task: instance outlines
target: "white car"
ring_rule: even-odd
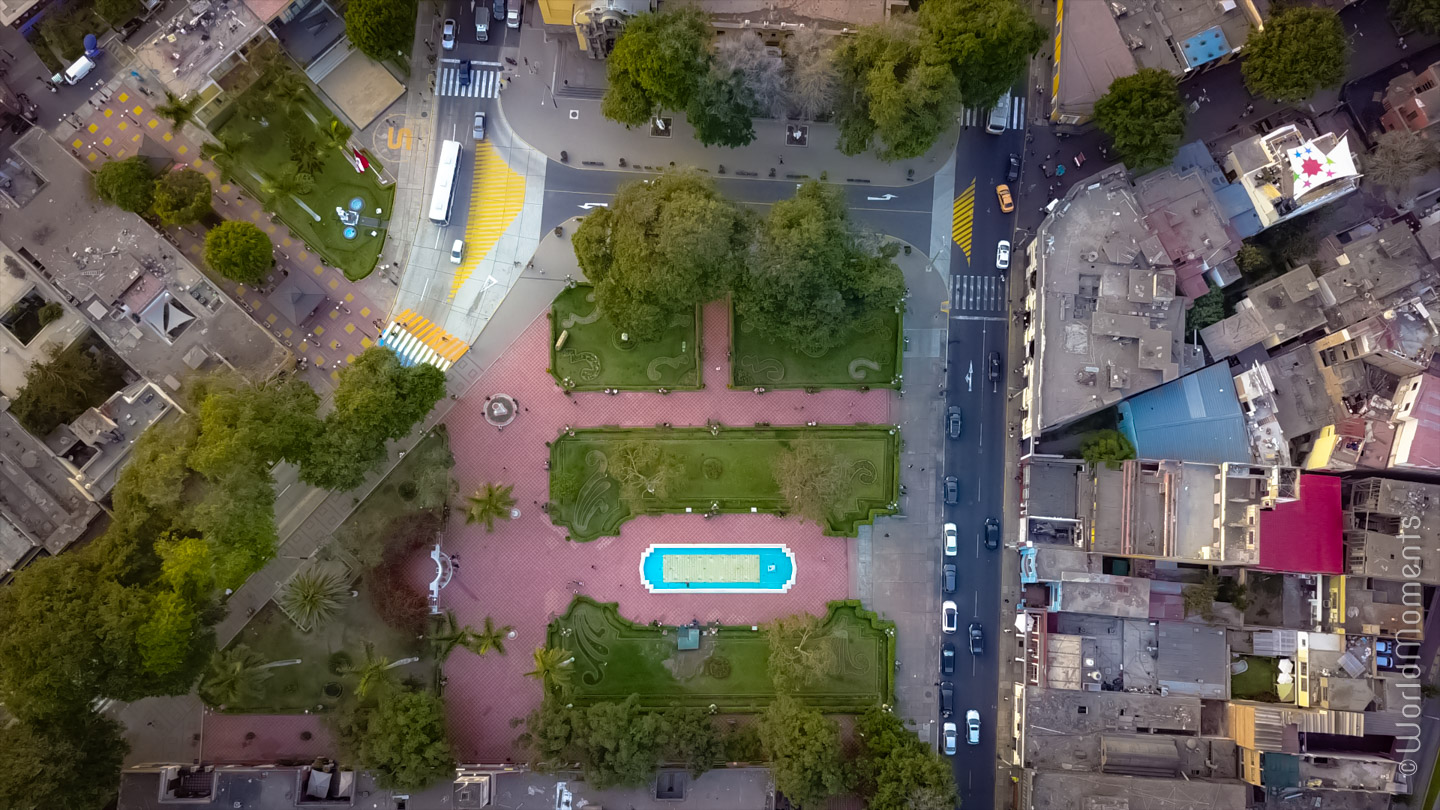
[[[484,139],[485,135],[485,113],[477,111],[474,115],[472,130],[473,138],[478,141]]]
[[[958,626],[958,609],[955,601],[944,601],[942,608],[942,631],[947,634],[952,634],[956,633]]]
[[[943,726],[943,745],[945,754],[953,756],[957,753],[957,727],[955,723],[951,722],[946,722]]]
[[[450,263],[459,264],[463,261],[464,247],[464,241],[459,239],[454,241],[450,255]]]
[[[998,243],[996,258],[996,268],[1002,270],[1008,269],[1010,263],[1011,245],[1008,240],[1003,240]]]
[[[957,555],[958,551],[957,525],[953,523],[945,523],[943,527],[944,539],[944,554],[948,557],[953,557]]]
[[[442,48],[447,51],[455,49],[457,25],[455,19],[446,19],[443,24],[442,33]]]
[[[971,745],[978,745],[980,741],[980,717],[977,710],[972,709],[966,711],[967,743]]]

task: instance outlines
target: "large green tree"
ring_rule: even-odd
[[[48,359],[33,361],[25,373],[25,382],[10,406],[10,412],[30,433],[42,438],[61,424],[72,421],[87,409],[101,404],[124,383],[121,364],[107,349],[83,338],[63,349],[48,349]]]
[[[1440,32],[1440,0],[1391,0],[1389,7],[1390,14],[1402,28],[1432,35]]]
[[[320,398],[309,385],[295,375],[252,381],[238,375],[214,375],[196,382],[193,405],[199,417],[200,435],[189,462],[192,469],[210,477],[221,477],[237,470],[263,468],[281,460],[297,462],[304,458],[310,442],[320,426],[316,413]]]
[[[124,755],[128,750],[119,724],[83,706],[79,712],[40,723],[22,721],[6,724],[0,730],[0,803],[0,807],[20,809],[73,810],[102,810],[114,802]]]
[[[826,633],[822,618],[810,614],[796,614],[772,620],[763,626],[769,649],[767,664],[770,676],[777,692],[791,692],[835,674],[837,662],[836,640]]]
[[[334,409],[326,418],[301,466],[301,478],[311,485],[346,491],[359,485],[385,454],[385,441],[401,439],[424,417],[445,394],[445,373],[433,365],[421,364],[405,367],[391,349],[374,347],[365,351],[340,372],[340,379],[334,394]]]
[[[718,194],[712,181],[694,172],[667,172],[649,182],[636,182],[621,186],[610,206],[587,214],[572,239],[578,262],[594,285],[597,305],[619,329],[640,342],[660,338],[674,314],[693,311],[694,307],[722,295],[743,267],[752,229],[750,217]]]
[[[771,471],[789,512],[822,526],[826,525],[830,513],[838,507],[849,490],[849,468],[841,464],[832,445],[811,437],[802,437],[791,442],[788,447],[774,458]]]
[[[803,351],[819,354],[841,343],[856,324],[881,316],[897,307],[905,294],[903,275],[893,259],[899,249],[889,244],[877,250],[866,245],[848,215],[842,189],[811,181],[800,188],[794,198],[775,203],[759,230],[759,236],[746,271],[735,290],[735,307],[746,323],[763,334]]]
[[[1217,287],[1210,290],[1205,294],[1194,299],[1191,307],[1186,313],[1186,340],[1190,339],[1195,331],[1207,327],[1224,319],[1224,297],[1223,290]]]
[[[717,145],[733,148],[747,145],[756,139],[752,118],[758,111],[758,104],[742,73],[712,70],[699,81],[687,107],[687,120],[695,129],[697,139],[706,146]]]
[[[356,748],[351,751],[360,767],[376,772],[378,785],[384,788],[404,790],[421,790],[454,775],[455,758],[446,733],[443,701],[435,694],[423,691],[396,691],[384,693],[373,708],[361,708],[355,721],[357,734],[349,735],[342,734],[340,739],[350,741]]]
[[[666,11],[639,14],[629,20],[607,60],[608,88],[602,102],[601,111],[604,116],[627,126],[645,125],[660,110],[685,110],[699,82],[708,68],[711,28],[707,15],[695,6],[680,6]]]
[[[345,10],[346,37],[364,54],[377,61],[396,58],[397,52],[408,51],[414,35],[417,7],[417,0],[350,0]]]
[[[664,724],[666,761],[682,764],[686,767],[692,778],[696,778],[725,760],[724,739],[718,731],[710,714],[700,707],[684,708],[677,707],[667,710],[663,716]]]
[[[956,790],[951,763],[926,744],[893,713],[876,706],[867,710],[855,723],[855,736],[859,743],[859,752],[854,764],[858,792],[864,797],[869,810],[949,810],[956,806]]]
[[[93,177],[94,190],[101,199],[125,211],[138,214],[148,213],[152,207],[155,191],[155,173],[145,158],[137,155],[123,160],[111,160],[102,165]]]
[[[584,714],[580,741],[585,751],[583,765],[585,781],[602,790],[614,787],[639,787],[648,783],[657,771],[665,740],[665,723],[660,715],[644,711],[638,705],[638,695],[632,695],[620,703],[602,702],[588,707]]]
[[[837,724],[815,709],[807,707],[787,695],[781,695],[760,716],[758,726],[761,743],[771,763],[771,773],[776,787],[792,804],[804,807],[819,807],[827,798],[846,790],[846,776]]]
[[[1016,81],[1025,77],[1030,58],[1046,40],[1046,31],[1036,21],[1026,6],[1014,0],[927,0],[919,9],[919,21],[924,33],[923,46],[929,61],[950,66],[965,104],[972,107],[991,107]]]
[[[1291,6],[1276,12],[1261,31],[1251,33],[1242,56],[1242,75],[1249,90],[1256,95],[1287,103],[1298,103],[1308,98],[1320,89],[1339,85],[1345,77],[1349,48],[1341,23],[1335,12],[1325,8],[1306,6]]]
[[[222,651],[218,650],[213,653],[199,682],[198,694],[208,705],[220,708],[239,704],[244,705],[261,697],[263,685],[274,675],[272,670],[279,662],[269,662],[242,642]]]
[[[961,96],[951,68],[936,52],[921,47],[922,31],[908,15],[880,26],[866,26],[838,46],[834,60],[841,88],[837,110],[840,149],[847,154],[860,154],[879,141],[878,156],[888,161],[922,156],[951,125]]]
[[[204,247],[204,260],[217,272],[228,279],[245,284],[256,284],[263,280],[274,263],[274,247],[266,233],[253,223],[239,220],[228,220],[207,232]]]
[[[1091,432],[1084,437],[1081,444],[1081,456],[1092,465],[1104,463],[1112,469],[1119,469],[1121,461],[1136,458],[1135,448],[1124,434],[1118,430],[1108,429]]]
[[[1174,157],[1185,132],[1185,111],[1175,78],[1168,72],[1151,67],[1113,81],[1107,93],[1094,104],[1094,114],[1098,126],[1111,137],[1122,159],[1132,171],[1142,172],[1168,164]]]
[[[209,179],[194,169],[185,168],[165,173],[155,184],[153,210],[165,225],[184,225],[197,222],[211,211],[211,199],[213,192]]]

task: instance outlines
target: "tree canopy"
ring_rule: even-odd
[[[777,692],[791,692],[834,674],[837,663],[836,641],[825,632],[823,619],[811,614],[797,614],[775,619],[763,626],[769,649],[767,664],[770,676]]]
[[[1191,308],[1186,312],[1186,339],[1190,341],[1194,331],[1207,327],[1224,319],[1224,297],[1223,290],[1217,287],[1210,290],[1205,294],[1193,300]]]
[[[772,473],[789,512],[822,526],[847,494],[849,487],[848,468],[841,464],[831,444],[809,437],[802,437],[791,442],[772,462]]]
[[[877,706],[866,711],[856,722],[855,735],[861,745],[854,766],[858,790],[871,810],[948,810],[956,806],[956,790],[951,763],[925,743],[894,714]]]
[[[155,184],[153,206],[154,212],[165,225],[183,225],[197,222],[211,210],[211,199],[213,192],[209,179],[194,169],[185,168],[165,173]]]
[[[1262,31],[1252,33],[1242,54],[1242,74],[1247,87],[1254,94],[1282,102],[1297,103],[1307,99],[1320,89],[1339,85],[1345,77],[1349,48],[1340,20],[1334,11],[1320,7],[1290,6],[1274,13]]]
[[[1168,72],[1152,68],[1146,68],[1113,81],[1107,93],[1094,104],[1094,114],[1098,126],[1109,135],[1125,163],[1132,171],[1141,172],[1168,164],[1175,156],[1185,131],[1185,111],[1175,78]]]
[[[263,280],[274,263],[273,246],[267,234],[253,223],[239,220],[228,220],[207,231],[204,248],[204,260],[215,270],[228,279],[246,284],[256,284]]]
[[[384,61],[395,57],[398,52],[408,52],[414,36],[417,6],[416,0],[350,0],[345,9],[345,26],[347,38],[364,54],[377,61]]]
[[[515,743],[528,754],[528,766],[539,772],[551,772],[578,761],[587,781],[601,787],[644,785],[653,779],[661,761],[683,764],[695,778],[725,759],[725,737],[718,731],[709,714],[700,708],[673,708],[660,713],[640,710],[636,694],[620,702],[600,702],[587,707],[576,707],[551,694],[524,721],[525,729]]]
[[[77,714],[40,723],[21,721],[0,728],[0,760],[6,764],[0,771],[0,806],[11,808],[56,808],[64,810],[102,810],[113,802],[124,756],[128,749],[118,723],[86,708]]]
[[[608,87],[600,108],[605,117],[628,126],[643,126],[660,110],[682,110],[687,108],[698,84],[708,68],[711,31],[709,20],[703,11],[693,6],[680,6],[666,11],[642,13],[629,19],[607,60]]]
[[[582,723],[583,734],[579,738],[585,752],[583,763],[585,780],[597,789],[616,787],[639,787],[648,783],[657,771],[665,741],[665,723],[660,715],[642,710],[638,704],[638,695],[631,695],[620,703],[603,702],[592,705],[585,710]]]
[[[1081,456],[1091,464],[1105,463],[1112,469],[1120,469],[1119,461],[1136,458],[1135,448],[1124,434],[1117,430],[1106,429],[1092,432],[1084,437],[1081,446]]]
[[[1394,130],[1380,134],[1375,147],[1363,162],[1367,178],[1383,186],[1403,192],[1408,190],[1419,177],[1440,166],[1440,152],[1433,140],[1418,133],[1405,130]]]
[[[376,772],[378,786],[389,789],[420,790],[446,778],[454,778],[455,758],[446,733],[443,702],[439,696],[427,691],[392,691],[383,693],[375,704],[357,707],[347,719],[353,728],[339,737],[361,767]]]
[[[1389,10],[1391,17],[1395,19],[1402,29],[1413,30],[1432,35],[1440,32],[1440,0],[1391,0]]]
[[[122,160],[111,160],[102,165],[93,176],[94,187],[99,198],[127,212],[139,214],[148,213],[153,205],[155,190],[155,173],[145,158],[138,155]]]
[[[1015,0],[927,0],[919,9],[919,23],[925,35],[923,45],[931,62],[950,66],[958,84],[963,103],[971,107],[990,107],[1029,69],[1029,59],[1045,42],[1048,33],[1036,21],[1027,8]]]
[[[634,182],[621,187],[609,207],[595,210],[585,217],[572,239],[578,262],[594,285],[597,305],[618,328],[640,341],[658,339],[673,316],[722,295],[742,270],[751,234],[751,217],[720,196],[711,180],[695,172],[667,172],[649,182]]]
[[[29,432],[42,439],[61,424],[72,421],[87,409],[101,404],[113,393],[124,385],[123,364],[103,344],[86,337],[63,349],[48,348],[48,359],[33,361],[25,373],[25,382],[10,406],[10,412]]]
[[[751,88],[747,85],[744,74],[739,72],[725,72],[712,69],[698,82],[687,107],[687,119],[695,130],[697,139],[706,146],[717,145],[733,148],[747,145],[755,139],[752,116],[758,112],[758,103]]]
[[[787,695],[780,695],[761,715],[757,724],[762,745],[770,761],[772,777],[776,787],[792,804],[804,807],[818,807],[830,796],[838,794],[846,788],[846,772],[842,761],[839,731],[835,722],[823,716],[818,710],[807,707]]]
[[[805,352],[822,352],[839,344],[862,316],[885,312],[899,305],[905,293],[903,275],[892,259],[899,250],[892,243],[876,250],[865,245],[848,215],[842,189],[812,181],[802,186],[793,198],[775,203],[761,225],[750,263],[735,290],[735,308],[750,326],[765,335]]]

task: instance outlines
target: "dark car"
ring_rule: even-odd
[[[999,380],[1001,376],[1001,358],[999,352],[993,352],[989,353],[988,373],[989,380],[993,382]]]
[[[961,409],[957,406],[951,406],[947,409],[946,422],[946,427],[948,435],[952,439],[957,439],[960,437],[963,425]]]
[[[955,505],[959,502],[958,479],[954,476],[947,476],[944,480],[944,497],[946,505]]]
[[[946,594],[952,594],[956,592],[957,586],[957,566],[954,564],[946,564],[943,568],[943,589]]]
[[[998,520],[992,517],[985,520],[985,545],[988,550],[996,550],[1000,544],[1000,524]]]
[[[470,60],[464,59],[459,62],[458,71],[459,87],[470,87],[472,75],[472,68]]]
[[[953,684],[949,682],[943,682],[941,685],[941,717],[948,718],[952,716],[954,709],[954,691]]]
[[[952,675],[954,672],[956,653],[953,643],[945,643],[942,648],[940,660],[940,670],[942,675]]]
[[[983,633],[983,628],[979,622],[972,622],[968,627],[969,648],[972,655],[982,655],[984,642]]]
[[[1019,178],[1021,163],[1020,158],[1018,154],[1009,154],[1008,159],[1006,173],[1006,178],[1008,182],[1016,182]]]

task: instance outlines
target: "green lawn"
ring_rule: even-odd
[[[1249,665],[1246,672],[1232,676],[1231,697],[1238,699],[1278,702],[1279,698],[1276,689],[1276,679],[1278,675],[1278,669],[1275,659],[1262,656],[1240,656]]]
[[[785,345],[772,341],[749,329],[732,305],[730,309],[731,327],[731,385],[737,388],[899,388],[897,377],[902,368],[903,344],[902,315],[898,312],[888,312],[857,321],[845,343],[818,356],[812,356]]]
[[[551,348],[550,371],[557,381],[573,390],[600,390],[606,388],[652,391],[661,387],[672,389],[696,389],[702,387],[700,378],[699,311],[674,316],[670,327],[660,339],[650,343],[621,343],[621,332],[594,304],[594,288],[589,285],[578,285],[564,290],[555,298],[549,315],[551,324]],[[558,351],[555,347],[563,333],[566,342]]]
[[[607,700],[622,700],[632,693],[640,696],[641,705],[648,708],[716,706],[719,713],[751,713],[763,710],[775,696],[768,672],[768,643],[764,632],[752,631],[750,625],[720,627],[717,635],[705,631],[698,651],[676,650],[676,628],[638,625],[620,616],[615,603],[600,604],[582,596],[575,599],[566,614],[550,624],[546,644],[568,650],[576,656],[573,701],[579,706]],[[838,670],[797,692],[796,696],[828,713],[858,713],[875,704],[893,702],[895,641],[892,623],[879,618],[854,600],[831,603],[824,623],[837,649]],[[716,658],[729,662],[729,675],[717,678]]]
[[[325,263],[342,270],[353,281],[372,273],[383,245],[395,191],[394,185],[382,186],[372,171],[359,175],[345,153],[331,148],[321,169],[314,177],[315,189],[298,197],[321,218],[318,222],[289,196],[280,198],[275,212],[293,234],[311,247]],[[274,177],[291,158],[285,135],[293,124],[312,128],[315,140],[336,116],[307,88],[303,99],[292,115],[276,104],[268,107],[263,123],[235,113],[216,133],[242,133],[251,137],[240,153],[234,177],[254,199],[261,199],[262,178]],[[358,197],[364,202],[360,215],[381,220],[381,228],[359,227],[356,239],[346,240],[335,208],[347,206],[351,199]],[[256,223],[265,226],[265,216]],[[298,248],[287,250],[293,255]]]
[[[823,529],[827,535],[854,536],[860,525],[871,522],[876,516],[894,513],[898,497],[899,431],[894,427],[854,425],[850,426],[722,428],[713,433],[708,428],[605,428],[577,430],[554,441],[551,451],[551,517],[569,530],[571,540],[585,541],[619,533],[621,525],[635,513],[620,497],[620,484],[609,472],[609,456],[619,443],[634,440],[658,442],[666,454],[678,462],[679,473],[670,484],[665,498],[650,500],[643,514],[704,513],[717,504],[722,513],[781,513],[784,503],[771,471],[774,457],[800,436],[813,436],[832,448],[841,464],[849,468],[849,491],[845,500],[832,510]]]

